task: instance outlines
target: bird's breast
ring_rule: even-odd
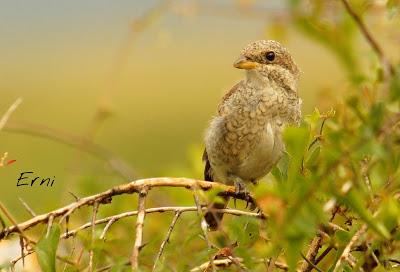
[[[237,174],[241,177],[246,180],[256,180],[266,175],[279,160],[282,155],[284,150],[284,146],[281,138],[281,134],[279,126],[273,123],[268,123],[265,127],[264,131],[260,134],[259,138],[248,152],[241,162],[237,170]]]

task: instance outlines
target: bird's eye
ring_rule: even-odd
[[[273,61],[275,58],[275,53],[271,51],[270,51],[265,54],[265,58],[269,61]]]

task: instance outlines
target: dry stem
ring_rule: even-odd
[[[145,202],[148,191],[149,190],[145,187],[140,191],[139,195],[138,206],[138,213],[136,225],[136,234],[135,241],[131,257],[130,259],[132,271],[136,271],[138,269],[139,265],[138,261],[139,253],[141,249],[142,245],[143,233],[144,221],[146,213],[145,206]]]
[[[89,253],[89,272],[92,272],[93,270],[93,261],[94,253],[93,249],[95,238],[95,226],[96,218],[98,210],[99,204],[98,202],[95,202],[93,206],[92,221],[91,220],[92,225],[91,238],[91,245],[92,243]]]
[[[19,133],[27,135],[36,136],[52,140],[57,142],[62,143],[86,152],[102,160],[107,162],[111,169],[113,170],[122,177],[126,179],[131,179],[136,177],[135,171],[124,161],[107,149],[99,145],[94,143],[89,139],[71,134],[67,132],[60,130],[37,124],[21,122],[8,122],[4,127],[4,131]]]
[[[18,200],[19,198],[19,200],[27,211],[33,218],[34,216],[35,218],[36,214],[33,210],[23,199],[19,197]]]
[[[394,70],[393,66],[385,55],[381,47],[371,33],[360,16],[358,15],[352,7],[347,0],[342,0],[342,2],[350,16],[352,17],[359,28],[362,34],[367,41],[370,45],[377,55],[381,63],[384,74],[386,78],[389,76],[394,74]]]
[[[138,211],[130,211],[100,219],[96,220],[95,224],[106,224],[102,233],[99,239],[105,239],[105,235],[106,233],[113,223],[123,218],[134,216],[138,215]],[[194,206],[189,206],[185,207],[177,206],[172,206],[168,207],[160,207],[150,208],[146,209],[146,214],[152,213],[175,212],[175,213],[196,212],[198,207]],[[242,211],[240,210],[227,208],[219,210],[219,212],[233,215],[238,216],[247,216],[256,217],[262,219],[266,217],[259,213]],[[75,229],[65,233],[61,235],[61,238],[68,238],[75,235],[80,231],[88,228],[92,226],[92,222],[88,222]],[[207,210],[207,207],[202,207],[203,211]]]
[[[360,236],[366,232],[368,228],[367,224],[364,224],[354,235],[346,246],[337,262],[335,267],[334,272],[339,271],[340,266],[342,261],[344,260],[352,262],[349,258],[350,252],[352,247],[357,241],[360,237]]]
[[[18,98],[8,109],[3,115],[0,120],[0,132],[3,129],[13,112],[15,111],[22,101],[22,98]]]
[[[155,259],[152,271],[155,271],[157,264],[161,256],[166,245],[169,241],[171,234],[176,223],[182,212],[178,211],[174,213],[176,214],[175,215],[168,229],[167,234],[160,247],[160,249]]]

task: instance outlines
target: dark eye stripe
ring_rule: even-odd
[[[271,51],[270,51],[265,54],[265,58],[269,61],[273,61],[275,58],[275,53]]]

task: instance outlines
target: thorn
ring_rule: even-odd
[[[139,252],[147,245],[150,243],[148,242],[147,242],[143,244],[139,247]]]
[[[80,198],[73,193],[69,191],[69,195],[70,193],[74,198],[77,203],[80,199]]]

